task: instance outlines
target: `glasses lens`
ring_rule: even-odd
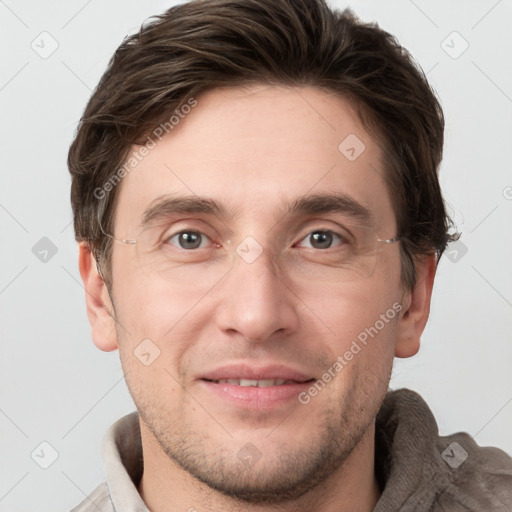
[[[282,273],[292,279],[328,282],[343,282],[367,278],[375,271],[380,247],[376,233],[371,230],[360,226],[347,224],[333,230],[319,230],[310,232],[300,243],[288,248],[273,258]],[[175,231],[164,225],[156,225],[145,229],[136,237],[135,250],[138,264],[145,272],[152,273],[174,282],[180,279],[200,279],[205,282],[213,282],[229,270],[238,256],[235,250],[219,250],[203,232],[192,230]]]
[[[226,251],[219,251],[205,234],[198,230],[188,229],[178,231],[167,224],[153,225],[141,231],[135,240],[134,248],[138,266],[143,273],[155,278],[163,285],[167,283],[172,287],[199,287],[208,288],[213,286],[223,278],[229,271],[236,255]]]
[[[357,225],[346,224],[334,231],[313,231],[302,242],[300,246],[296,246],[290,251],[282,253],[278,258],[283,266],[289,269],[289,273],[298,279],[323,282],[345,282],[367,278],[375,271],[378,255],[377,235],[371,230]]]

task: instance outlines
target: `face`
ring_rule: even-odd
[[[150,150],[121,183],[115,217],[115,238],[136,240],[135,244],[115,242],[112,255],[113,300],[118,344],[127,383],[140,414],[143,430],[153,436],[170,461],[219,491],[249,501],[271,501],[276,497],[298,497],[341,466],[372,424],[387,390],[404,295],[400,280],[399,243],[376,242],[397,235],[391,199],[384,181],[380,147],[364,129],[349,103],[337,95],[309,87],[297,89],[255,86],[249,88],[216,90],[200,96],[191,112]]]

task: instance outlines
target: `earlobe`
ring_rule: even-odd
[[[410,357],[416,354],[420,347],[420,340],[429,316],[431,297],[436,269],[436,254],[422,257],[416,264],[417,276],[417,280],[416,284],[412,290],[405,293],[402,303],[404,310],[397,327],[397,337],[395,347],[395,356],[402,358]]]
[[[94,344],[100,349],[104,351],[111,351],[118,348],[117,338],[113,313],[113,308],[110,299],[107,287],[97,268],[96,260],[89,247],[84,241],[79,244],[79,268],[82,281],[84,285],[88,319],[91,326],[91,331]]]

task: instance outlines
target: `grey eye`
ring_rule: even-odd
[[[341,237],[335,233],[331,231],[325,230],[319,230],[313,232],[309,234],[303,239],[299,243],[299,245],[316,249],[327,249],[331,247],[336,243],[342,241]]]
[[[199,232],[195,231],[184,231],[174,235],[170,237],[168,241],[173,245],[181,249],[191,250],[199,248],[203,246],[208,242],[208,237]]]

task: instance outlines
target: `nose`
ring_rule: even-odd
[[[218,328],[232,336],[237,334],[247,341],[252,342],[265,342],[278,332],[282,335],[290,334],[297,328],[299,320],[296,307],[298,300],[274,264],[274,258],[264,250],[254,261],[247,261],[237,255],[232,268],[226,277],[220,290],[220,298],[216,312],[216,319]]]

